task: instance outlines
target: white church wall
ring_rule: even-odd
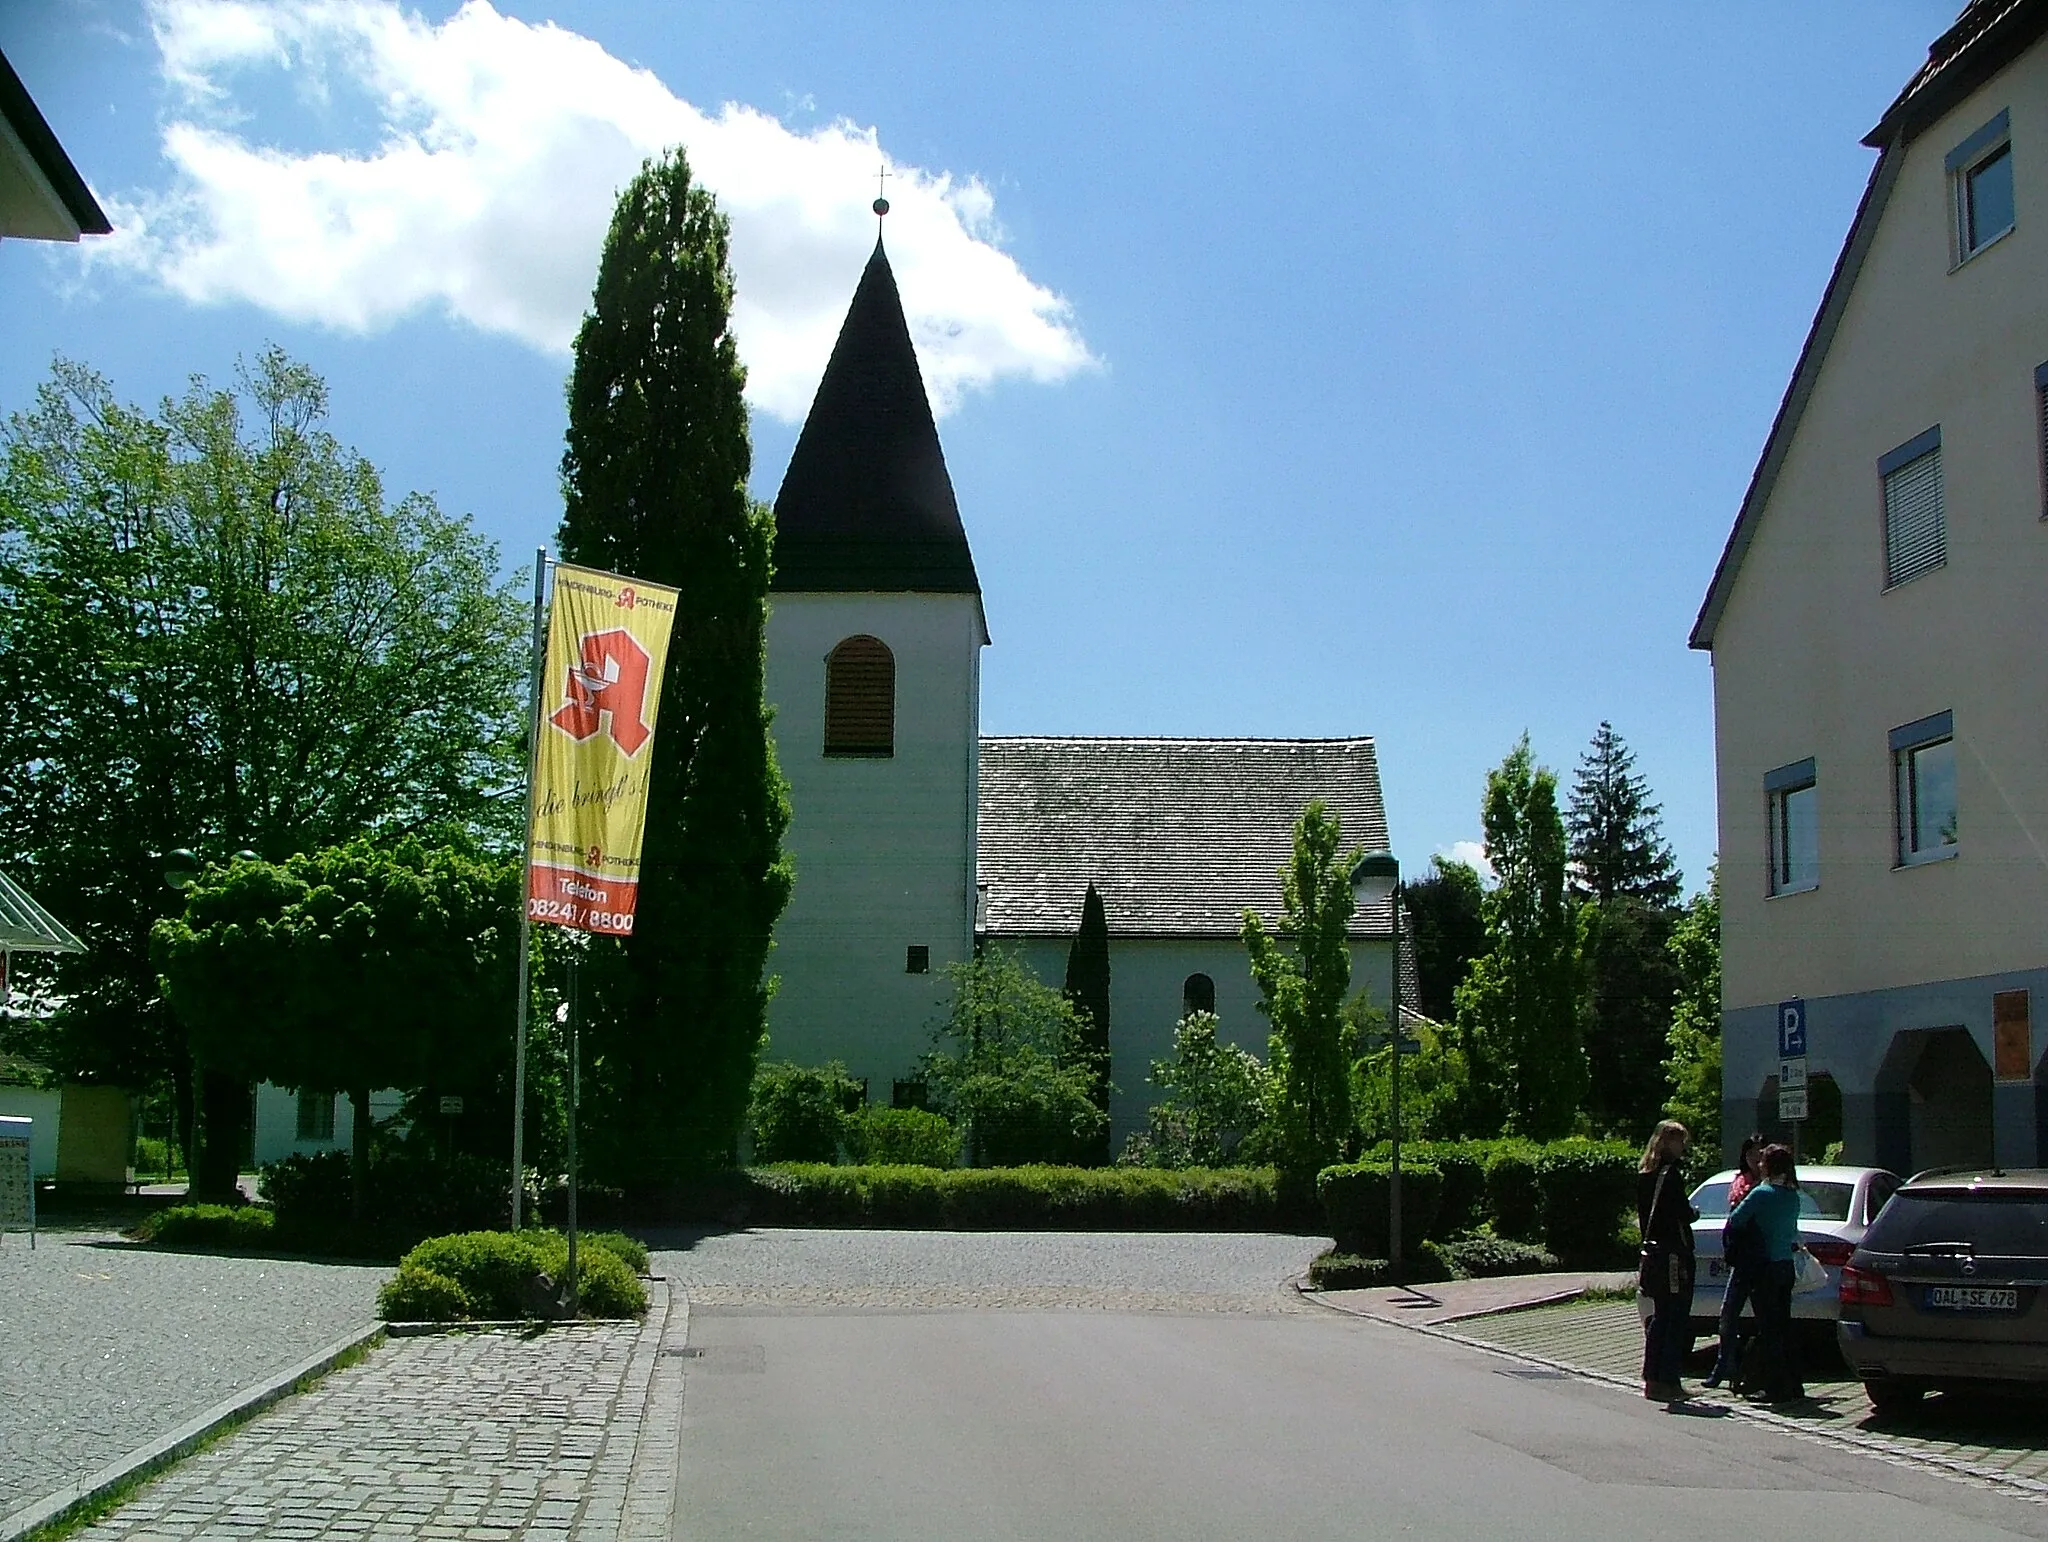
[[[982,621],[978,596],[946,594],[778,594],[771,596],[766,684],[780,766],[789,783],[793,819],[785,842],[796,866],[793,899],[778,925],[768,968],[782,983],[770,1006],[770,1057],[809,1065],[837,1058],[869,1083],[870,1100],[887,1104],[894,1079],[907,1076],[930,1042],[930,1025],[948,997],[944,966],[971,956],[975,897],[973,842]],[[823,753],[826,657],[843,638],[863,633],[881,639],[896,657],[895,752],[891,758],[827,758]],[[914,944],[929,947],[930,973],[907,973],[907,951]]]
[[[1120,1150],[1130,1135],[1145,1128],[1149,1110],[1162,1094],[1148,1080],[1151,1062],[1171,1056],[1174,1029],[1181,1017],[1185,983],[1192,974],[1206,973],[1214,983],[1220,1038],[1267,1057],[1268,1022],[1258,1011],[1259,993],[1249,971],[1245,949],[1238,939],[1141,939],[1111,937],[1111,1104],[1112,1150]],[[1391,949],[1387,942],[1359,941],[1352,944],[1352,990],[1366,989],[1375,1002],[1389,1000]],[[1062,986],[1071,939],[993,939],[994,943],[1015,951],[1042,982]]]

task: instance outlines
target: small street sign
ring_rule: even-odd
[[[1794,1090],[1781,1086],[1778,1099],[1779,1120],[1786,1122],[1804,1121],[1808,1116],[1808,1092],[1804,1086]]]
[[[1779,1055],[1781,1059],[1802,1058],[1807,1054],[1807,1033],[1806,1004],[1802,998],[1779,1003],[1778,1012],[1778,1031]]]
[[[1405,1056],[1411,1056],[1420,1054],[1423,1048],[1422,1040],[1405,1037],[1395,1041],[1396,1052]]]
[[[448,1116],[462,1115],[464,1108],[464,1101],[461,1095],[441,1095],[438,1101],[438,1110],[441,1115]]]
[[[1807,1062],[1804,1056],[1781,1059],[1779,1069],[1778,1085],[1781,1091],[1795,1090],[1804,1091],[1807,1086]]]

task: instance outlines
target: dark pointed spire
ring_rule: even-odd
[[[785,592],[905,591],[979,594],[979,583],[890,266],[879,238],[846,317],[777,497],[774,590]]]

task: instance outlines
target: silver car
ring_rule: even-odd
[[[1799,1165],[1798,1170],[1801,1204],[1800,1241],[1826,1269],[1826,1285],[1794,1294],[1793,1318],[1832,1321],[1838,1317],[1840,1274],[1870,1223],[1904,1181],[1897,1174],[1874,1167]],[[1730,1209],[1727,1200],[1737,1170],[1729,1169],[1703,1182],[1690,1197],[1700,1216],[1693,1226],[1696,1256],[1695,1291],[1691,1314],[1696,1335],[1711,1337],[1716,1333],[1728,1276],[1723,1256],[1723,1231]],[[1746,1304],[1743,1315],[1754,1317],[1754,1309]]]

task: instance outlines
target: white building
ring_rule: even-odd
[[[776,501],[777,535],[766,679],[780,766],[790,785],[795,888],[769,963],[781,983],[770,1009],[770,1055],[804,1064],[840,1059],[879,1102],[915,1096],[908,1083],[948,999],[944,969],[987,941],[1015,947],[1043,981],[1059,985],[1089,883],[1103,895],[1111,937],[1113,1140],[1144,1124],[1149,1060],[1169,1053],[1173,1026],[1190,1005],[1214,1005],[1226,1036],[1264,1053],[1266,1032],[1238,933],[1246,906],[1276,922],[1293,823],[1313,797],[1340,814],[1348,846],[1381,849],[1388,842],[1373,741],[983,738],[979,718],[979,651],[990,643],[979,582],[887,257],[879,243],[860,282]],[[1384,905],[1354,921],[1354,983],[1387,1000],[1391,919]]]
[[[1975,0],[1864,140],[1879,156],[1692,635],[1714,665],[1723,921],[1724,1127],[1731,1141],[1774,1116],[1780,1003],[1804,1000],[1810,1069],[1839,1088],[1847,1156],[1907,1171],[1930,1165],[2048,1162],[2048,1075],[2031,1022],[2031,995],[2048,989],[2048,668],[2048,193],[2048,2]]]

